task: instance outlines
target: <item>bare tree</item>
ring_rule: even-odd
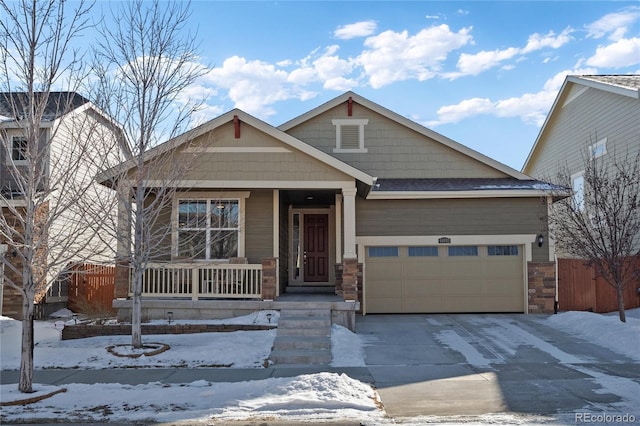
[[[551,229],[560,250],[574,257],[583,259],[597,271],[616,291],[620,321],[625,322],[624,289],[640,279],[639,263],[640,251],[640,153],[630,158],[621,158],[614,152],[598,158],[588,151],[584,156],[584,171],[581,177],[572,176],[566,169],[558,174],[557,183],[565,187],[573,188],[573,196],[555,202],[550,212]]]
[[[99,224],[88,220],[87,211],[100,202],[92,199],[105,190],[96,186],[93,177],[97,171],[96,162],[117,146],[116,126],[96,109],[92,109],[89,101],[76,93],[85,75],[82,56],[72,45],[88,26],[87,15],[91,6],[78,1],[72,11],[64,1],[24,1],[17,2],[2,2],[0,8],[0,61],[3,92],[0,96],[1,120],[0,176],[2,180],[0,191],[0,240],[9,246],[9,251],[0,261],[5,270],[4,279],[7,286],[22,295],[22,338],[19,391],[32,392],[34,339],[33,330],[35,300],[69,263],[100,255],[109,256],[109,247],[94,237]],[[102,208],[102,216],[105,220],[110,211]]]
[[[206,70],[197,64],[195,35],[183,33],[189,17],[188,4],[180,2],[149,2],[137,0],[122,5],[114,14],[115,26],[104,26],[101,30],[103,37],[96,50],[96,67],[99,71],[99,90],[102,108],[124,126],[132,154],[132,159],[107,171],[100,179],[119,188],[121,212],[120,223],[114,226],[117,231],[119,240],[117,262],[130,266],[133,287],[132,310],[132,345],[137,348],[142,347],[141,318],[141,299],[143,278],[149,263],[165,258],[169,252],[171,227],[165,225],[170,222],[170,208],[176,191],[182,186],[181,180],[189,165],[189,160],[177,153],[175,148],[179,145],[184,147],[184,138],[172,139],[184,131],[193,113],[200,104],[184,101],[184,91]],[[162,140],[170,141],[159,145]]]

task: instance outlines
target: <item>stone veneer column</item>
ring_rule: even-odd
[[[262,300],[269,301],[273,301],[276,295],[277,277],[277,261],[275,257],[268,258],[262,259]]]
[[[555,262],[528,262],[528,313],[554,313],[555,295],[556,291]]]
[[[130,272],[129,263],[125,261],[117,261],[115,268],[115,274],[114,299],[124,299],[128,298],[129,294],[129,282]]]
[[[345,301],[358,301],[358,290],[357,286],[358,280],[358,262],[356,258],[345,258],[343,261],[342,286],[343,297]]]

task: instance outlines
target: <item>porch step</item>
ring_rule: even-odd
[[[335,286],[287,286],[284,293],[299,294],[335,294]]]
[[[327,364],[331,362],[331,311],[327,309],[282,309],[280,315],[275,342],[270,357],[271,361],[277,364]]]

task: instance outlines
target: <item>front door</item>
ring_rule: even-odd
[[[327,282],[329,279],[328,263],[329,253],[328,243],[329,231],[329,225],[328,214],[304,214],[304,250],[303,254],[304,266],[304,282]]]

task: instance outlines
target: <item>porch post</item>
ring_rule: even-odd
[[[345,301],[352,301],[354,302],[358,300],[358,291],[357,287],[358,279],[358,264],[356,252],[356,230],[355,197],[357,192],[355,188],[342,188],[343,200],[344,234],[344,247],[343,270],[342,280],[343,294]]]
[[[343,188],[342,191],[343,196],[344,226],[344,258],[356,258],[356,245],[355,230],[356,226],[355,207],[355,202],[356,188]]]

